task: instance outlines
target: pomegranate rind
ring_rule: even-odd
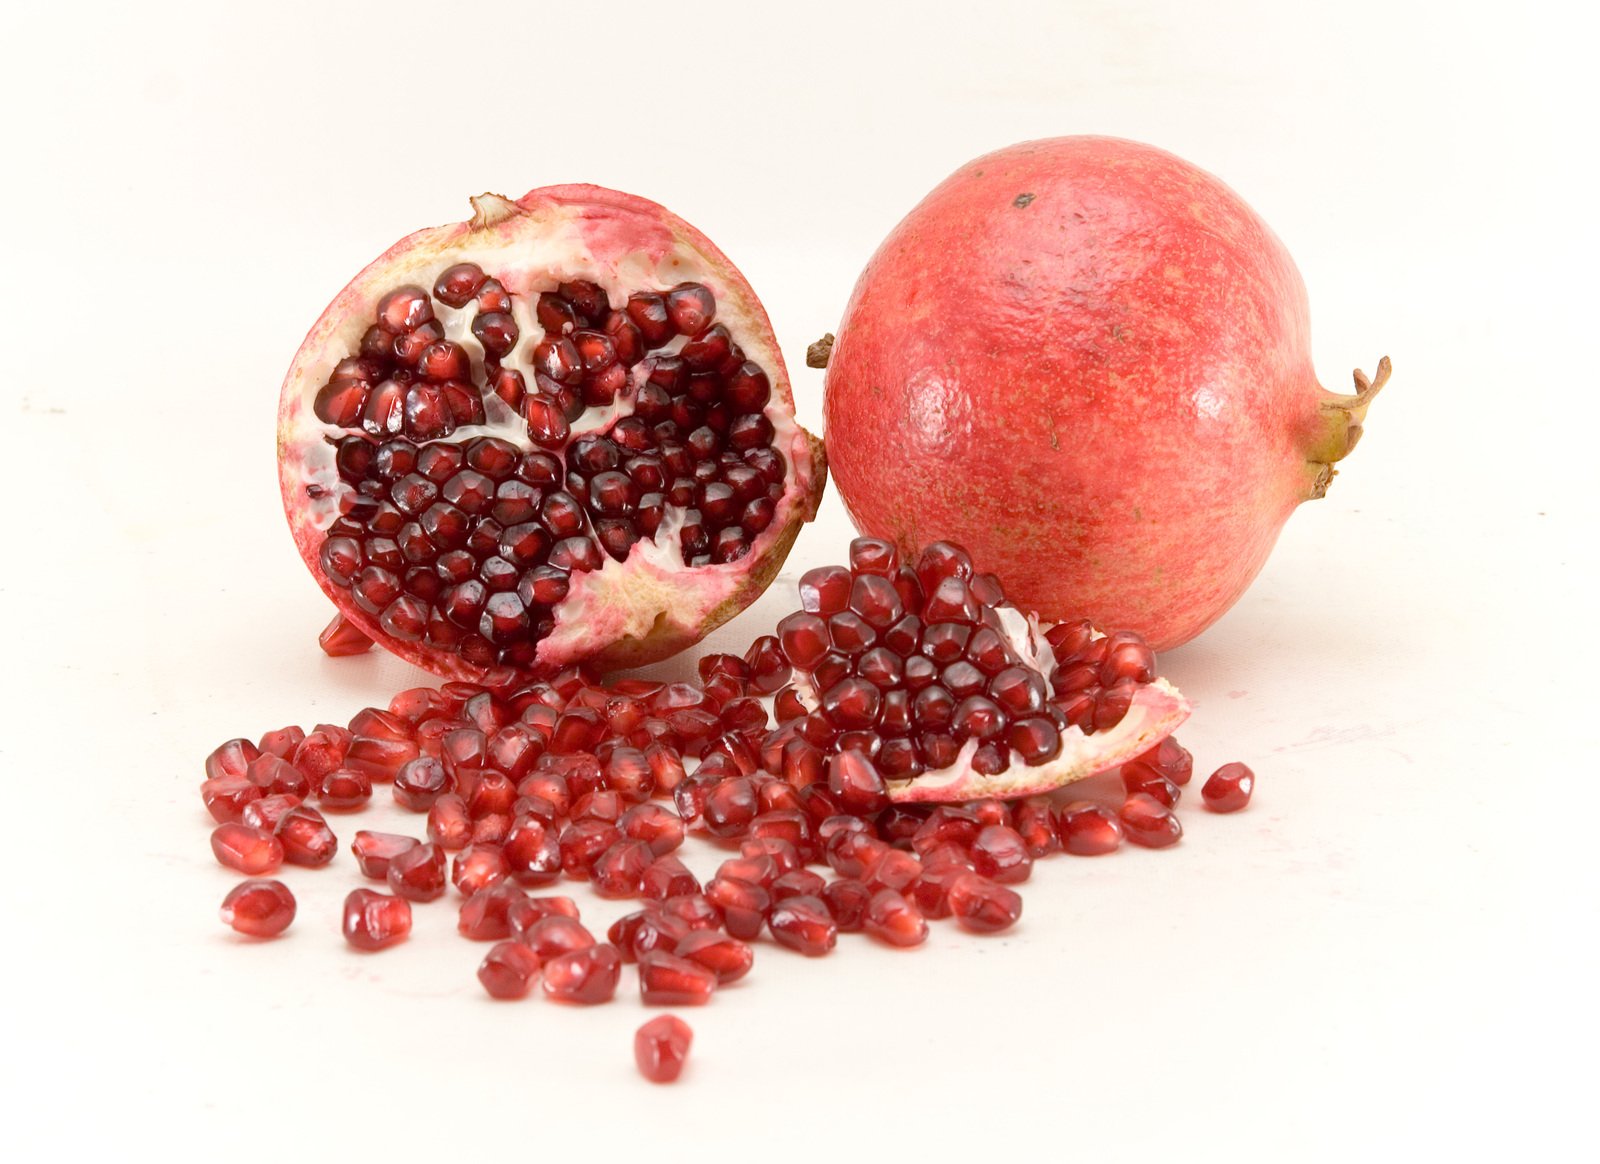
[[[1032,767],[1015,761],[1005,773],[987,775],[973,771],[969,761],[978,744],[969,740],[953,765],[906,781],[887,781],[888,797],[895,802],[955,803],[988,797],[1012,799],[1045,793],[1123,765],[1176,731],[1191,713],[1191,706],[1181,693],[1163,678],[1138,689],[1124,718],[1116,726],[1089,734],[1074,726],[1062,733],[1062,752],[1053,760]]]
[[[292,536],[312,575],[348,622],[401,658],[449,679],[500,684],[582,662],[604,669],[636,666],[665,658],[695,643],[753,601],[776,576],[802,524],[814,518],[827,476],[823,443],[796,423],[789,376],[768,316],[746,278],[704,234],[656,202],[593,185],[563,185],[534,189],[515,202],[490,193],[472,199],[476,213],[470,221],[416,231],[387,249],[340,292],[309,331],[284,379],[276,428],[280,486]],[[653,541],[640,541],[622,564],[609,559],[601,570],[573,574],[568,595],[555,609],[557,627],[538,645],[535,665],[524,671],[478,665],[420,642],[397,642],[323,575],[317,558],[324,532],[336,517],[337,476],[327,435],[344,432],[325,424],[313,413],[313,401],[337,361],[354,353],[382,295],[406,282],[430,286],[440,271],[457,262],[476,262],[505,285],[525,344],[544,334],[532,312],[538,292],[568,279],[591,279],[619,299],[632,290],[669,288],[686,280],[704,284],[717,299],[717,320],[769,377],[772,393],[764,410],[790,471],[772,521],[752,542],[749,553],[734,563],[689,568],[676,547],[678,522],[668,520]],[[530,448],[521,424],[508,411],[498,424],[490,393],[491,424],[458,429],[455,436],[495,435]],[[446,319],[447,332],[481,363],[482,349],[470,331],[468,313]],[[597,431],[629,411],[625,403],[582,418],[573,431]],[[320,501],[307,497],[308,484],[326,487]]]

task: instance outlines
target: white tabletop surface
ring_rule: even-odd
[[[1595,1083],[1596,757],[1585,665],[1596,657],[1594,68],[1574,6],[1240,0],[966,4],[204,5],[149,3],[34,6],[6,15],[6,276],[4,604],[8,662],[0,750],[7,792],[0,1018],[0,1138],[9,1159],[340,1160],[621,1158],[631,1144],[667,1158],[1224,1160],[1572,1158]],[[390,658],[324,659],[313,641],[329,612],[285,536],[271,440],[279,380],[306,327],[352,272],[409,229],[466,216],[466,195],[587,179],[667,203],[720,242],[766,297],[808,425],[820,431],[821,374],[804,368],[805,345],[835,324],[855,275],[879,239],[922,194],[968,157],[1017,140],[1082,131],[1145,138],[1219,173],[1266,217],[1294,253],[1312,293],[1317,368],[1332,388],[1390,353],[1396,373],[1330,495],[1293,516],[1265,573],[1227,618],[1164,662],[1198,709],[1181,734],[1203,771],[1242,758],[1261,776],[1248,813],[1214,818],[1188,802],[1181,847],[1040,864],[1014,933],[982,941],[942,924],[919,953],[848,939],[822,963],[761,947],[755,974],[696,1014],[692,1069],[676,1089],[646,1086],[630,1062],[637,999],[594,1010],[489,1002],[447,905],[420,908],[412,941],[377,957],[345,949],[334,920],[354,867],[287,871],[302,914],[283,941],[248,945],[217,924],[216,905],[235,878],[212,861],[197,787],[203,755],[224,737],[348,715],[424,677]],[[850,527],[831,495],[773,591],[715,639],[743,643],[791,606],[794,574],[840,557]]]

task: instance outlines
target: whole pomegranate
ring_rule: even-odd
[[[515,202],[490,193],[476,198],[470,222],[420,231],[398,242],[355,277],[310,330],[284,382],[277,429],[282,494],[295,542],[317,581],[342,613],[322,636],[329,654],[352,653],[376,640],[404,658],[452,679],[504,683],[585,661],[603,667],[638,665],[679,651],[743,608],[771,582],[802,523],[812,516],[826,476],[820,443],[796,424],[786,370],[765,312],[745,278],[703,234],[653,202],[591,185],[536,189]]]
[[[1368,404],[1389,374],[1386,358],[1373,381],[1356,371],[1356,395],[1339,395],[1320,388],[1310,364],[1308,303],[1301,278],[1283,245],[1237,194],[1211,175],[1161,149],[1125,140],[1085,135],[1022,143],[970,161],[931,193],[888,235],[859,278],[826,361],[825,440],[839,492],[859,529],[912,550],[942,537],[963,543],[982,567],[1004,577],[1011,600],[1049,620],[1080,616],[1138,632],[1157,650],[1189,641],[1224,613],[1260,571],[1288,514],[1302,501],[1323,496],[1339,462],[1355,446]]]

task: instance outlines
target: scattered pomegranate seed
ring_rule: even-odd
[[[921,944],[928,937],[928,924],[913,904],[900,893],[892,889],[880,889],[871,897],[863,917],[863,927],[866,932],[888,944],[899,947],[909,947]]]
[[[719,984],[726,984],[744,977],[753,966],[754,954],[752,947],[745,942],[715,930],[698,930],[681,936],[672,951],[679,957],[695,963],[714,973]]]
[[[603,943],[556,956],[544,964],[542,984],[547,995],[558,1001],[586,1005],[608,1002],[614,997],[620,978],[622,958],[615,946]]]
[[[1176,843],[1182,838],[1182,827],[1176,815],[1164,804],[1146,793],[1135,793],[1127,798],[1119,815],[1127,839],[1136,844],[1151,848],[1162,848]]]
[[[709,1000],[718,983],[718,977],[715,971],[696,961],[658,950],[653,950],[639,954],[639,977],[642,1001],[647,1005],[679,1006],[702,1005]]]
[[[837,927],[823,899],[802,895],[789,898],[782,902],[772,906],[768,920],[769,929],[778,943],[809,957],[821,956],[834,950],[837,939]]]
[[[1252,796],[1255,776],[1252,769],[1241,762],[1232,762],[1222,766],[1209,777],[1202,788],[1203,803],[1210,811],[1222,813],[1239,811],[1247,806]]]
[[[377,951],[401,942],[409,935],[412,924],[411,904],[402,898],[358,888],[346,897],[343,909],[343,933],[348,944],[365,951]]]
[[[634,1043],[635,1060],[640,1072],[646,1079],[656,1083],[669,1083],[678,1079],[687,1060],[693,1037],[691,1028],[681,1019],[672,1015],[662,1015],[641,1025],[636,1032]]]
[[[1096,803],[1088,801],[1076,801],[1063,806],[1058,819],[1058,831],[1064,851],[1076,855],[1094,856],[1114,852],[1120,847],[1124,834],[1122,823],[1113,811]]]
[[[539,973],[540,961],[536,953],[517,941],[501,941],[490,949],[478,968],[477,975],[481,984],[490,996],[497,999],[510,1000],[524,998],[529,992],[533,979]]]
[[[417,846],[419,842],[413,838],[399,834],[362,830],[356,833],[351,845],[351,850],[363,875],[376,880],[385,880],[392,859]]]
[[[295,917],[296,903],[292,894],[282,882],[275,880],[253,879],[242,882],[231,890],[224,899],[220,911],[222,921],[241,934],[263,938],[275,937],[286,929]]]
[[[331,862],[336,854],[338,845],[336,837],[322,816],[313,808],[301,806],[289,810],[280,819],[274,833],[283,845],[285,861],[295,865],[317,867]]]
[[[251,876],[276,870],[282,864],[284,857],[283,845],[276,836],[266,830],[241,823],[220,824],[211,834],[211,844],[214,855],[222,865]]]
[[[447,885],[447,859],[444,849],[433,842],[415,843],[389,860],[386,872],[387,885],[392,893],[413,902],[426,902],[436,900],[445,894]]]
[[[979,933],[993,933],[1007,929],[1021,917],[1022,903],[1020,896],[1008,888],[976,873],[968,872],[960,875],[951,882],[948,891],[949,906],[952,914],[963,928]]]

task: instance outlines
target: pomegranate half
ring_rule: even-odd
[[[284,381],[277,427],[284,507],[300,554],[341,615],[323,636],[330,654],[361,650],[363,635],[427,670],[454,679],[504,683],[584,661],[603,668],[639,665],[682,650],[747,605],[775,576],[801,524],[813,517],[826,475],[821,444],[796,424],[787,372],[767,316],[746,279],[702,233],[651,201],[592,185],[536,188],[515,202],[491,193],[474,198],[471,221],[412,233],[371,263],[336,297],[306,337]]]
[[[1371,382],[1358,370],[1353,396],[1324,391],[1310,366],[1308,298],[1285,246],[1238,195],[1207,172],[1155,147],[1107,137],[1065,137],[1017,144],[965,164],[912,210],[872,256],[854,289],[830,352],[817,350],[811,363],[826,363],[825,434],[836,486],[859,529],[913,551],[939,537],[956,541],[1003,578],[1012,601],[1048,621],[1077,616],[1138,632],[1158,651],[1188,641],[1221,616],[1261,570],[1284,522],[1300,502],[1320,497],[1359,436],[1369,401],[1389,375],[1387,358]]]

